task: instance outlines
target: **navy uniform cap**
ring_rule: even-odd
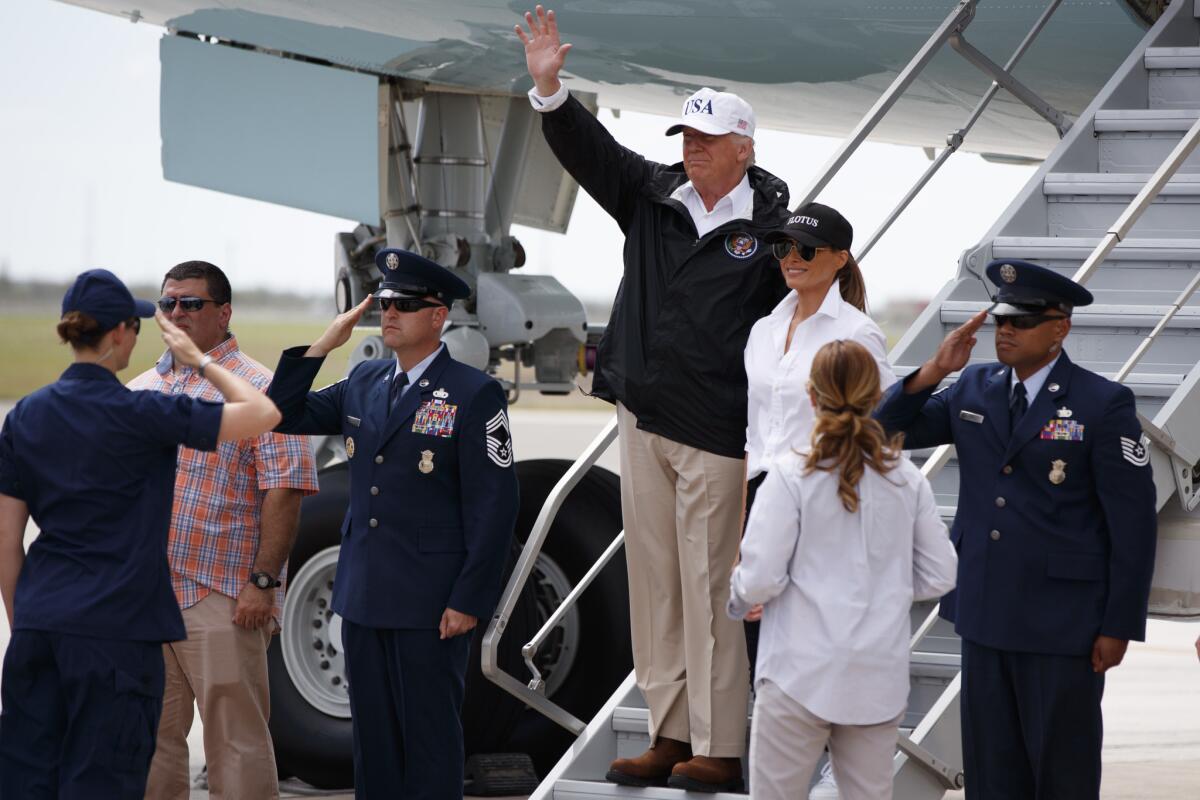
[[[1021,316],[1041,313],[1048,309],[1057,309],[1069,315],[1075,307],[1090,305],[1093,301],[1093,295],[1081,285],[1047,268],[1027,261],[1011,259],[998,259],[989,263],[986,269],[987,276],[997,288],[989,313],[998,316]]]
[[[374,293],[375,297],[434,297],[448,306],[456,299],[464,299],[470,295],[470,286],[450,270],[421,256],[399,248],[384,248],[375,255],[375,263],[383,278],[378,290]]]
[[[62,315],[75,311],[86,314],[97,321],[104,332],[114,328],[120,323],[136,317],[146,318],[154,316],[156,306],[148,301],[135,299],[127,287],[115,274],[105,269],[93,269],[81,273],[64,295],[61,308]]]

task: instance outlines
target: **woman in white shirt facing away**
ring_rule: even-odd
[[[892,797],[892,764],[900,721],[908,701],[911,602],[940,597],[954,587],[957,558],[928,482],[901,452],[902,437],[889,438],[870,415],[881,395],[878,365],[872,353],[854,341],[836,340],[821,347],[812,361],[807,392],[816,419],[809,448],[777,458],[759,491],[731,580],[730,616],[740,620],[756,605],[763,605],[750,750],[751,794],[757,800],[801,797],[827,743],[842,800],[879,800]]]

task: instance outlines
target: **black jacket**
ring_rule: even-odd
[[[788,214],[789,193],[783,180],[753,166],[748,179],[754,194],[753,221],[735,220],[699,238],[687,208],[670,194],[688,180],[681,163],[669,166],[652,162],[618,144],[609,133],[573,96],[562,107],[542,114],[543,134],[563,166],[616,221],[625,235],[624,274],[599,351],[593,389],[597,397],[624,404],[638,419],[638,427],[678,442],[727,457],[744,457],[748,389],[742,356],[752,324],[771,311],[787,292],[776,261],[761,236],[782,224]]]

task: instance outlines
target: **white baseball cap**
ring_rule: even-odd
[[[735,133],[753,138],[755,129],[755,116],[751,105],[736,94],[721,92],[705,87],[694,93],[684,102],[679,122],[668,128],[666,132],[668,136],[675,135],[687,127],[712,135],[721,135]]]

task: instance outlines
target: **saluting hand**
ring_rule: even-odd
[[[348,341],[355,327],[373,299],[373,295],[368,294],[366,298],[355,307],[337,316],[326,330],[308,349],[305,354],[306,357],[322,357]]]
[[[188,335],[171,322],[161,310],[156,310],[155,319],[161,330],[162,339],[170,350],[175,363],[191,367],[198,367],[203,354]]]
[[[529,27],[529,34],[518,24],[514,29],[524,46],[528,72],[534,81],[537,94],[543,97],[548,97],[558,91],[561,86],[558,75],[564,64],[566,55],[573,45],[561,43],[554,11],[547,11],[540,5],[536,5],[536,18],[533,13],[526,12],[525,20]]]
[[[450,608],[446,608],[440,621],[439,628],[440,639],[448,639],[468,632],[477,626],[477,618],[468,614],[462,613]]]
[[[923,365],[917,375],[907,381],[904,386],[905,392],[911,394],[936,385],[951,373],[963,369],[967,364],[974,346],[978,342],[975,335],[987,317],[987,310],[978,313],[947,335],[932,358]]]

